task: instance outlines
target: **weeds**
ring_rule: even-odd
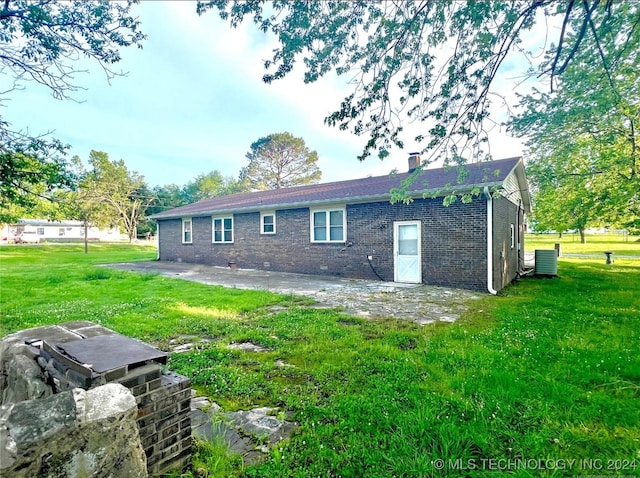
[[[589,473],[579,463],[636,463],[635,469],[615,470],[625,475],[635,475],[640,465],[640,326],[640,269],[633,259],[619,259],[612,266],[598,260],[560,260],[558,280],[524,279],[498,295],[481,298],[456,323],[419,326],[407,321],[357,319],[332,310],[318,310],[273,294],[205,286],[179,280],[123,273],[120,279],[85,280],[96,262],[126,256],[125,250],[105,250],[102,256],[79,262],[53,250],[39,256],[12,256],[11,250],[0,248],[4,333],[29,326],[91,318],[130,336],[162,342],[188,335],[212,338],[191,352],[171,355],[169,367],[191,379],[194,387],[228,410],[267,405],[291,412],[301,427],[289,441],[278,444],[262,464],[245,466],[220,443],[197,443],[189,476],[238,476],[261,477],[290,476],[501,476],[568,476]],[[531,468],[542,459],[575,461],[572,469]],[[265,346],[268,352],[230,351],[229,343],[245,341]],[[521,464],[508,471],[489,467],[500,460]],[[267,312],[268,305],[289,305],[278,313]],[[147,251],[136,251],[126,258],[146,257]],[[473,462],[474,468],[459,468]],[[51,282],[51,276],[64,278]]]

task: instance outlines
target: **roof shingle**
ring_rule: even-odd
[[[157,219],[165,219],[189,216],[200,216],[213,214],[290,208],[332,203],[350,203],[389,200],[391,189],[400,187],[403,180],[407,179],[410,173],[399,173],[390,175],[365,178],[264,191],[236,194],[211,198],[156,214],[150,217]],[[474,187],[493,186],[500,185],[521,160],[519,157],[500,160],[469,164],[462,168],[450,167],[423,170],[409,188],[411,195],[416,196],[441,190],[468,190]],[[442,191],[441,195],[448,194]]]

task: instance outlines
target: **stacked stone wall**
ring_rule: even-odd
[[[42,399],[23,401],[0,406],[0,476],[16,478],[72,478],[84,476],[99,478],[114,476],[148,477],[146,460],[136,425],[137,405],[130,391],[118,384],[109,384],[87,391],[76,389],[52,395]]]
[[[124,388],[135,405],[134,425],[137,440],[131,445],[141,448],[144,461],[150,475],[162,475],[172,470],[182,470],[188,466],[191,457],[190,382],[186,377],[164,370],[162,361],[151,360],[122,366],[100,373],[93,372],[90,365],[77,363],[61,354],[66,344],[91,337],[107,336],[124,338],[113,331],[89,322],[75,322],[65,324],[29,329],[5,337],[0,344],[0,393],[2,409],[0,420],[13,415],[11,428],[4,435],[0,423],[0,458],[1,466],[11,461],[27,462],[37,456],[60,455],[46,438],[52,434],[43,426],[41,430],[42,441],[32,441],[18,449],[18,456],[8,461],[12,444],[10,437],[21,426],[19,417],[26,417],[23,413],[15,414],[24,408],[41,411],[46,421],[46,409],[40,404],[49,399],[55,404],[65,400],[61,397],[100,389],[108,384]],[[70,433],[79,428],[72,418],[61,424]],[[37,424],[30,434],[39,435]],[[74,442],[82,449],[82,437]],[[30,420],[38,424],[38,414]],[[58,476],[84,476],[64,473]],[[0,467],[0,477],[5,470]],[[101,400],[109,401],[101,394]],[[53,344],[63,344],[59,348]],[[33,426],[30,422],[23,426]],[[120,452],[127,454],[128,449]]]

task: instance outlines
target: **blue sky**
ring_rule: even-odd
[[[108,82],[100,67],[86,62],[78,63],[90,71],[76,76],[75,83],[87,89],[74,93],[77,102],[55,100],[45,88],[32,82],[24,84],[25,90],[13,92],[1,113],[14,129],[27,129],[32,135],[53,131],[53,136],[72,146],[71,153],[86,160],[91,149],[106,151],[112,159],[123,159],[129,169],[144,176],[150,186],[174,184],[183,185],[200,174],[219,169],[224,175],[237,177],[238,171],[248,163],[245,156],[252,142],[269,134],[287,131],[304,139],[309,148],[318,152],[323,182],[386,174],[394,169],[406,170],[408,153],[413,148],[409,142],[404,150],[393,150],[391,157],[381,161],[373,156],[362,163],[356,159],[367,139],[323,125],[323,118],[335,109],[348,91],[347,78],[328,77],[309,85],[303,84],[301,68],[287,78],[267,85],[262,82],[262,62],[270,57],[269,39],[249,23],[234,31],[212,11],[200,17],[195,12],[196,2],[160,2],[144,2],[134,7],[134,14],[140,18],[143,32],[149,35],[142,49],[130,48],[121,51],[123,59],[113,69],[129,72]],[[495,159],[523,154],[521,142],[496,131],[490,137],[492,153]]]

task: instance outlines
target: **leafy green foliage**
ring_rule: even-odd
[[[583,231],[589,226],[604,225],[599,218],[602,204],[600,200],[606,198],[606,189],[602,189],[598,183],[600,171],[593,172],[593,158],[582,154],[578,146],[571,154],[563,155],[551,160],[546,157],[539,158],[534,156],[529,162],[527,171],[532,185],[535,189],[535,210],[533,216],[533,223],[535,231],[542,232],[554,230],[561,232],[569,230],[576,230]],[[579,146],[580,140],[571,143]]]
[[[242,185],[239,180],[232,177],[225,177],[218,169],[205,174],[200,174],[183,186],[172,184],[164,186],[158,186],[149,192],[149,196],[154,198],[154,201],[147,207],[146,212],[148,216],[188,204],[197,202],[204,199],[236,193],[242,191]],[[155,222],[144,222],[142,228],[151,232],[155,232],[156,228]]]
[[[193,203],[205,199],[213,197],[222,196],[239,192],[240,188],[239,181],[231,177],[225,177],[219,170],[214,170],[209,173],[196,176],[196,178],[185,185],[182,190],[182,194],[186,203]]]
[[[317,165],[318,157],[317,152],[309,150],[302,138],[295,137],[288,132],[271,135],[261,138],[252,144],[246,156],[249,160],[249,164],[240,170],[239,179],[240,186],[252,190],[269,190],[316,183],[320,180],[322,174]]]
[[[147,210],[148,215],[152,215],[161,212],[184,205],[188,203],[187,198],[184,192],[184,188],[175,184],[171,184],[163,186],[157,186],[152,189],[152,193],[156,199],[149,207]]]
[[[49,1],[5,0],[0,8],[0,73],[9,79],[10,86],[0,93],[0,102],[4,101],[13,90],[24,87],[23,82],[34,81],[47,87],[57,99],[66,99],[79,88],[73,83],[78,72],[73,64],[81,57],[89,58],[99,63],[109,79],[119,74],[111,70],[111,66],[120,60],[119,48],[140,44],[145,37],[139,30],[139,22],[129,14],[133,2],[86,1],[58,2]],[[51,199],[56,189],[68,190],[74,184],[74,176],[64,156],[68,147],[55,140],[43,140],[44,135],[34,137],[25,132],[12,131],[6,118],[0,118],[0,221],[13,221],[39,204],[39,198]]]
[[[392,147],[404,147],[403,127],[409,121],[425,122],[424,133],[410,139],[423,144],[423,152],[430,151],[428,160],[437,157],[452,160],[457,155],[475,159],[483,154],[482,147],[488,136],[484,124],[489,115],[492,93],[501,98],[503,92],[492,90],[493,83],[507,59],[522,55],[531,69],[519,73],[555,77],[562,74],[577,52],[590,51],[590,46],[582,40],[589,35],[596,39],[612,16],[625,9],[627,14],[622,18],[621,36],[629,38],[629,47],[633,50],[633,39],[638,30],[640,10],[636,2],[587,0],[579,2],[489,0],[470,2],[411,1],[395,2],[293,2],[279,1],[268,3],[216,0],[198,2],[198,14],[216,8],[221,18],[235,27],[249,17],[261,31],[273,33],[279,43],[271,59],[265,61],[264,81],[268,83],[289,75],[297,63],[303,63],[305,82],[313,82],[331,72],[349,76],[353,88],[337,109],[325,118],[325,123],[369,138],[359,159],[364,160],[376,150],[379,158],[385,158]],[[528,51],[529,45],[523,44],[523,38],[536,27],[543,29],[547,23],[562,21],[562,27],[547,59],[541,59]],[[594,55],[593,68],[606,69],[608,60]],[[576,26],[581,35],[565,35],[566,30]]]
[[[9,74],[15,79],[16,85],[25,80],[35,81],[49,88],[54,96],[60,99],[69,98],[69,93],[78,90],[72,82],[77,72],[72,65],[80,56],[98,61],[110,79],[117,74],[108,68],[120,60],[119,48],[135,45],[140,47],[145,35],[139,31],[139,21],[129,14],[134,1],[118,2],[101,1],[95,2],[72,1],[66,2],[7,0],[0,10],[0,40],[3,44],[0,60],[4,74]]]
[[[33,138],[9,132],[4,123],[0,128],[0,223],[11,223],[23,216],[23,212],[32,209],[41,204],[42,200],[51,201],[54,192],[58,189],[68,189],[73,187],[74,180],[65,158],[67,147],[56,140],[47,141],[41,138]]]
[[[137,226],[145,214],[147,206],[154,201],[155,197],[149,192],[143,177],[136,172],[128,170],[123,160],[110,160],[107,153],[91,150],[89,161],[92,168],[81,181],[79,187],[80,192],[76,197],[79,211],[86,215],[82,219],[87,219],[98,224],[121,223],[129,237],[130,241],[137,237]]]
[[[582,40],[585,50],[574,53],[571,62],[564,70],[553,92],[536,91],[521,98],[521,112],[511,120],[511,129],[528,140],[530,151],[528,175],[536,191],[534,215],[539,230],[583,229],[588,226],[611,225],[632,227],[640,221],[640,51],[640,29],[629,29],[629,24],[639,17],[638,5],[625,2],[613,2],[607,11],[597,11],[599,22],[594,28],[595,34]],[[572,25],[575,33],[567,34],[570,39],[580,36],[580,24],[577,18]],[[596,51],[605,67],[593,60]]]

